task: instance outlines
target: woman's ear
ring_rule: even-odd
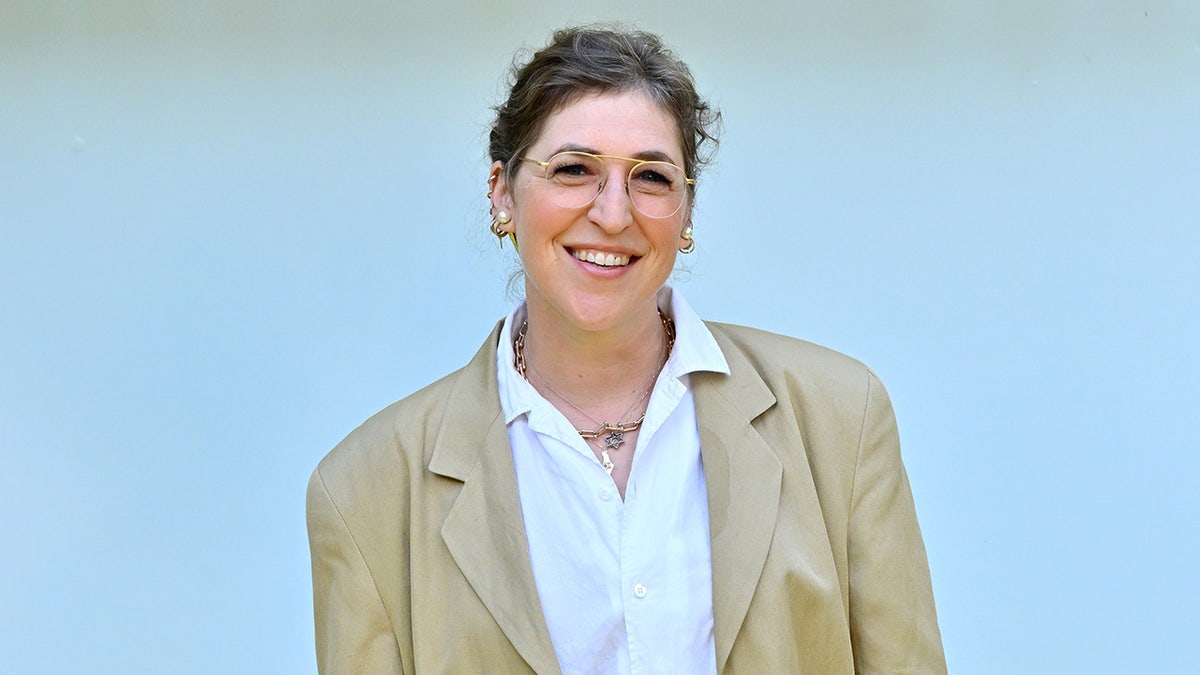
[[[488,181],[488,190],[487,194],[490,202],[490,211],[493,217],[502,212],[506,212],[511,216],[513,209],[513,200],[509,182],[504,170],[504,164],[499,161],[494,161],[491,166]]]
[[[518,245],[516,233],[516,225],[513,221],[512,212],[515,202],[508,179],[504,171],[504,166],[502,162],[494,161],[489,171],[487,196],[489,200],[491,220],[490,228],[492,233],[500,238],[500,245],[503,249],[503,241],[506,236],[512,243],[514,250],[518,250]]]

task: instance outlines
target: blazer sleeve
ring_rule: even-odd
[[[904,466],[901,460],[899,439],[893,408],[883,385],[873,374],[869,375],[851,499],[848,550],[851,635],[856,673],[934,674],[946,672],[926,555]]]
[[[382,674],[403,672],[401,657],[395,634],[378,589],[354,537],[330,495],[318,468],[311,477],[307,493],[307,522],[312,564],[316,648],[318,671],[321,675],[360,673]]]

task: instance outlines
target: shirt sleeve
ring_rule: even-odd
[[[315,634],[318,671],[321,675],[360,673],[385,674],[403,672],[400,652],[392,626],[371,573],[351,532],[329,494],[318,468],[311,477],[307,493],[307,522],[312,564]]]
[[[898,431],[890,400],[881,382],[870,373],[857,458],[851,507],[848,551],[851,635],[856,673],[945,674],[946,668],[937,621],[928,564],[907,476],[901,460]]]

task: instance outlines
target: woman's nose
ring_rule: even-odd
[[[609,176],[601,186],[599,193],[593,202],[589,210],[589,218],[608,232],[614,233],[619,232],[628,227],[632,222],[633,216],[632,212],[633,206],[629,197],[624,176]]]

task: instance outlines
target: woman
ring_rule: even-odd
[[[678,254],[695,250],[691,215],[696,180],[717,116],[696,93],[690,73],[652,34],[583,28],[564,30],[518,70],[491,132],[488,190],[494,234],[517,245],[525,277],[525,302],[500,323],[469,365],[375,415],[329,454],[313,474],[308,495],[318,659],[322,673],[945,672],[927,568],[887,393],[869,369],[846,357],[804,342],[741,327],[702,322],[666,281]]]

